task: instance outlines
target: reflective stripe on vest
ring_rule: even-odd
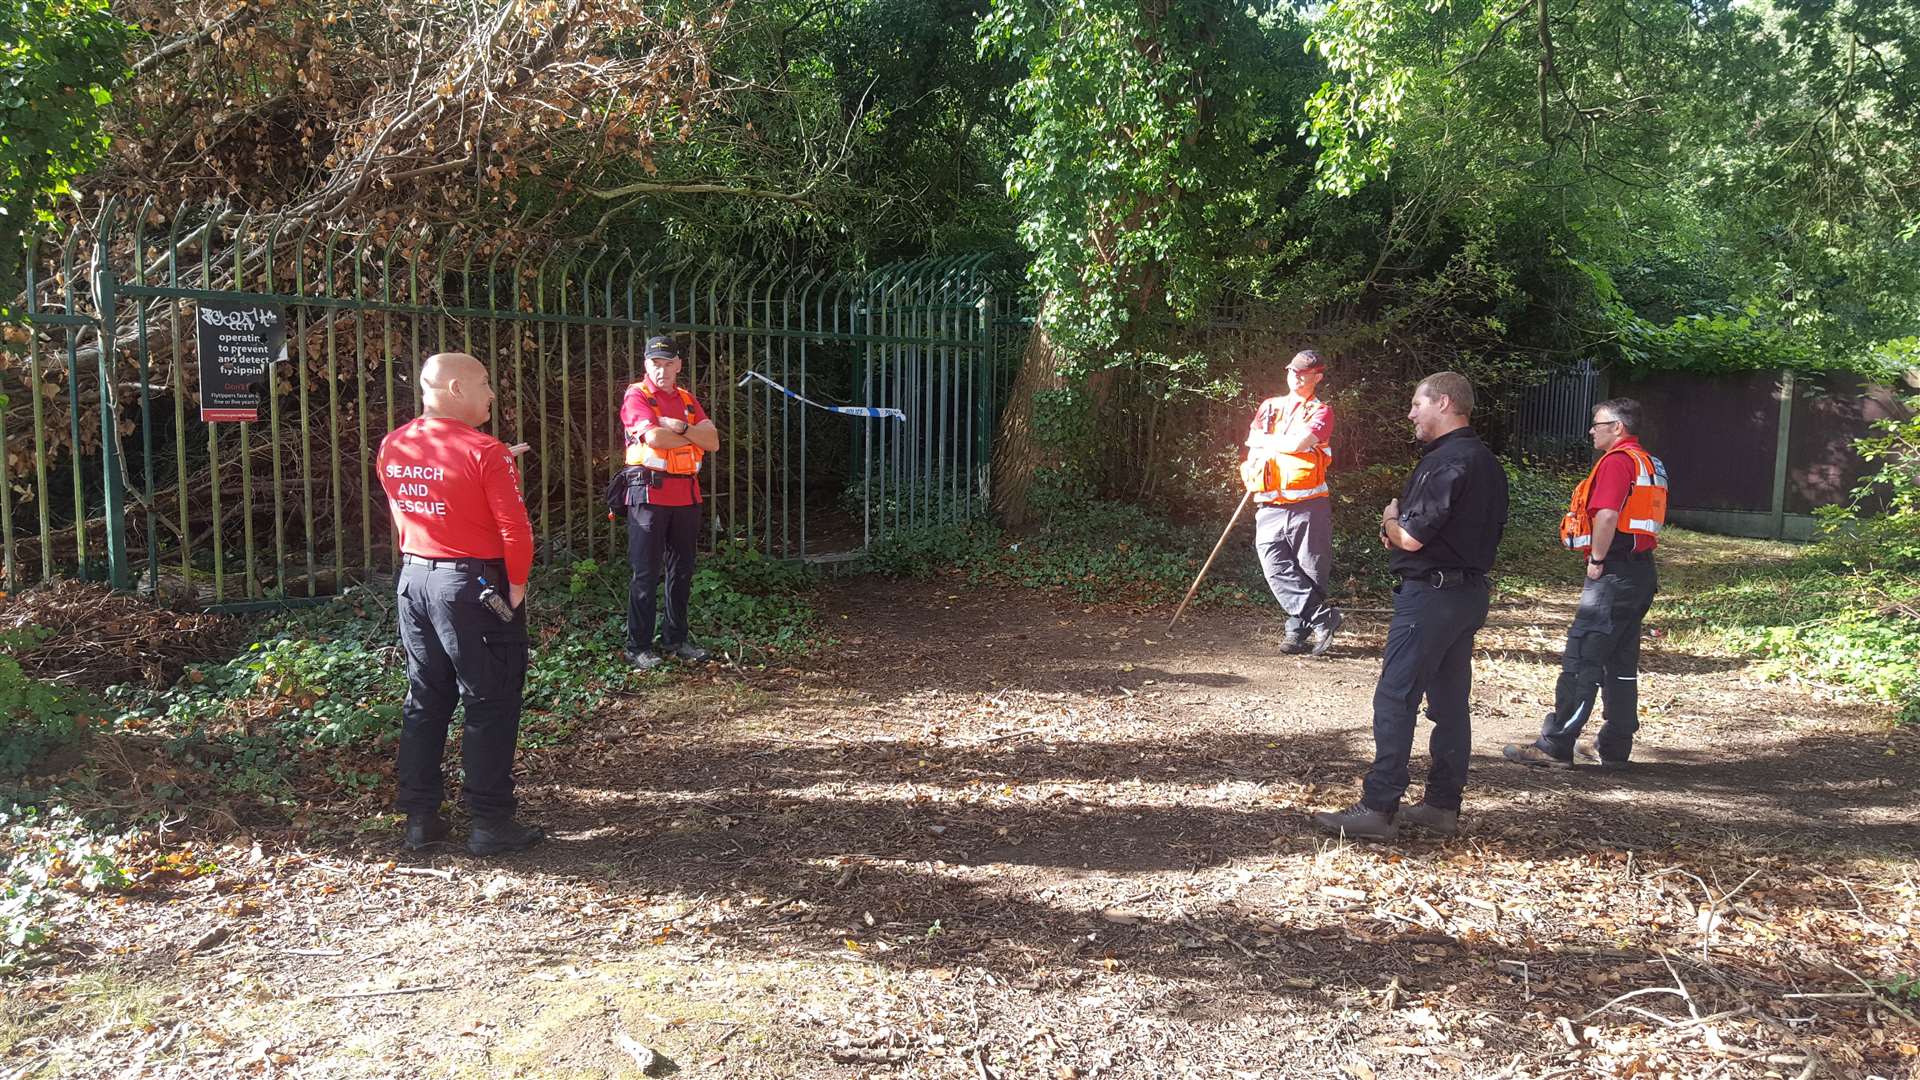
[[[1668,479],[1663,462],[1637,447],[1622,447],[1606,452],[1594,465],[1587,476],[1575,489],[1560,530],[1563,545],[1573,551],[1590,551],[1592,546],[1591,517],[1587,504],[1599,467],[1610,453],[1626,454],[1636,467],[1634,485],[1630,490],[1617,529],[1621,534],[1658,536],[1663,529],[1668,496]]]
[[[662,450],[647,443],[643,433],[637,437],[629,433],[624,462],[629,466],[640,466],[678,476],[697,476],[704,456],[704,450],[692,444]],[[683,406],[683,419],[690,418],[696,409],[695,401],[684,388],[675,386]],[[629,393],[637,387],[643,399],[659,419],[659,402],[646,391],[644,381],[629,385]]]
[[[1255,496],[1255,504],[1264,505],[1292,503],[1326,496],[1330,491],[1324,476],[1333,456],[1330,447],[1319,446],[1302,453],[1274,453],[1269,456],[1264,478],[1264,489]],[[1276,407],[1269,420],[1267,435],[1272,435],[1290,424],[1295,413],[1290,408],[1285,416]]]

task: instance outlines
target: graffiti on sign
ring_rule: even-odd
[[[197,318],[202,420],[207,422],[258,421],[262,402],[269,389],[271,363],[285,359],[285,328],[283,311],[277,305],[238,301],[219,302],[201,301]]]

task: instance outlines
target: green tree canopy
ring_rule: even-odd
[[[21,250],[26,232],[45,217],[50,200],[68,192],[70,180],[93,166],[106,147],[101,115],[111,100],[109,88],[127,72],[123,57],[132,29],[111,14],[106,0],[11,0],[0,7],[0,315],[18,292]]]
[[[1347,195],[1451,144],[1462,146],[1483,198],[1508,199],[1531,191],[1558,226],[1553,239],[1596,286],[1586,298],[1593,339],[1630,363],[1701,369],[1763,366],[1884,368],[1888,342],[1911,335],[1920,319],[1920,252],[1916,252],[1920,72],[1906,56],[1920,36],[1920,6],[1906,0],[1884,3],[1662,4],[1636,0],[1532,0],[1510,5],[1336,0],[1314,27],[1313,45],[1332,75],[1309,102],[1303,132],[1319,149],[1315,180],[1323,189]]]

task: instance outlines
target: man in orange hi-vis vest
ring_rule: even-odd
[[[1505,746],[1503,756],[1517,763],[1554,768],[1570,768],[1578,761],[1611,769],[1626,768],[1637,728],[1638,660],[1642,624],[1658,587],[1653,557],[1666,515],[1668,488],[1665,466],[1640,446],[1641,405],[1629,398],[1603,401],[1593,410],[1592,443],[1600,455],[1588,476],[1575,490],[1560,531],[1564,546],[1585,556],[1585,580],[1579,606],[1568,635],[1552,713],[1547,715],[1536,743]],[[1597,693],[1603,705],[1604,723],[1596,738],[1581,740],[1581,734],[1592,713]]]
[[[688,637],[688,609],[703,497],[699,477],[702,459],[720,445],[717,429],[697,400],[679,383],[685,358],[673,338],[661,335],[647,340],[644,357],[646,378],[627,387],[620,414],[625,436],[625,468],[616,477],[613,493],[626,511],[631,571],[624,656],[638,670],[652,669],[669,658],[693,662],[708,660],[711,654]],[[657,590],[664,575],[665,609],[656,640]]]
[[[1301,350],[1286,368],[1290,393],[1263,401],[1250,426],[1241,480],[1256,504],[1256,551],[1269,586],[1287,616],[1282,653],[1324,655],[1344,617],[1328,600],[1332,545],[1331,502],[1325,474],[1331,460],[1332,408],[1316,396],[1326,365],[1314,350]]]

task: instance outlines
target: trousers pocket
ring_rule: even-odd
[[[524,655],[530,644],[530,640],[524,629],[516,627],[504,627],[497,631],[486,632],[481,635],[482,641],[494,655],[503,657],[513,653]]]
[[[504,626],[496,630],[485,632],[481,636],[490,671],[487,678],[497,693],[504,695],[516,695],[522,690],[529,663],[530,640],[523,626]]]

